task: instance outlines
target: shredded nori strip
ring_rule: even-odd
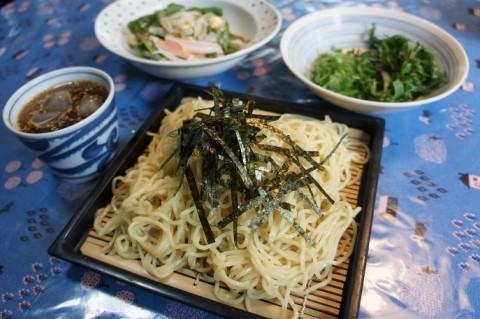
[[[227,98],[217,86],[213,85],[208,93],[213,97],[213,107],[208,109],[208,113],[196,113],[192,119],[184,121],[181,128],[168,135],[180,139],[180,146],[169,155],[161,167],[177,156],[179,157],[177,168],[182,179],[186,178],[199,217],[208,243],[213,243],[215,239],[212,227],[224,228],[232,222],[234,239],[237,245],[238,230],[238,218],[250,209],[256,209],[256,215],[249,221],[249,227],[254,231],[259,228],[270,214],[278,213],[294,227],[297,231],[310,245],[315,246],[315,242],[290,214],[296,206],[282,200],[288,193],[295,192],[321,219],[322,213],[314,198],[312,188],[317,188],[331,204],[335,203],[322,186],[310,174],[316,170],[322,170],[324,165],[331,157],[346,136],[343,136],[325,158],[318,162],[313,158],[319,156],[318,152],[304,150],[287,135],[269,123],[277,120],[279,116],[253,114],[256,102],[251,98],[245,102],[237,98]],[[232,209],[228,212],[221,212],[223,219],[215,225],[210,225],[204,204],[209,203],[211,208],[218,209],[218,191],[229,190],[232,200]],[[196,181],[188,162],[193,154],[200,154],[203,158],[201,180]],[[263,144],[264,135],[258,133],[267,129],[283,141],[288,147],[281,147]],[[268,153],[276,153],[284,156],[285,162],[279,167]],[[306,167],[301,164],[301,159],[310,165]],[[271,168],[264,167],[264,163],[270,163]],[[296,172],[290,168],[297,167]],[[198,190],[197,182],[201,185]]]
[[[190,190],[192,194],[200,221],[208,242],[213,244],[214,240],[214,235],[207,218],[205,211],[201,202],[201,197],[198,192],[193,172],[188,165],[185,169],[185,175],[187,179]]]

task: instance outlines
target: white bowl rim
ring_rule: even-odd
[[[449,95],[458,89],[461,84],[465,81],[469,71],[469,62],[467,54],[461,44],[449,33],[442,28],[431,22],[412,14],[392,9],[365,7],[341,7],[339,8],[332,8],[314,12],[305,15],[294,21],[286,30],[282,36],[280,43],[280,49],[283,59],[289,70],[308,86],[327,94],[337,99],[341,99],[351,104],[364,105],[374,108],[400,108],[409,108],[437,101]],[[365,14],[386,17],[400,17],[411,20],[429,30],[440,34],[454,46],[459,58],[459,63],[463,68],[463,72],[456,82],[451,84],[449,89],[439,94],[419,100],[404,102],[384,102],[369,100],[365,100],[348,96],[326,89],[310,80],[303,74],[297,70],[291,65],[287,51],[288,44],[292,36],[305,24],[311,21],[327,16],[344,14],[357,16]]]
[[[261,40],[238,51],[224,56],[200,60],[173,61],[165,60],[152,60],[140,57],[133,54],[128,51],[123,52],[119,52],[111,48],[110,44],[103,41],[101,37],[98,36],[101,26],[98,17],[104,14],[114,6],[122,2],[127,4],[127,0],[119,0],[112,3],[99,12],[95,21],[94,30],[98,40],[104,47],[113,53],[135,63],[140,63],[146,65],[168,67],[183,67],[206,66],[227,61],[245,56],[255,50],[272,40],[278,33],[282,25],[282,16],[277,8],[272,5],[268,2],[263,0],[257,1],[267,7],[273,12],[277,20],[275,27],[269,35]],[[242,1],[228,0],[215,0],[211,2],[227,3],[244,9],[248,12]],[[159,5],[155,8],[151,8],[151,11],[157,10],[164,7]]]
[[[24,138],[31,138],[35,139],[44,138],[53,138],[71,133],[95,120],[111,103],[114,103],[115,88],[113,80],[109,74],[102,70],[97,68],[86,66],[72,66],[58,69],[45,73],[27,82],[17,89],[6,102],[3,112],[3,121],[4,123],[10,131],[15,132],[15,134]],[[88,72],[96,75],[104,79],[108,84],[110,86],[107,98],[101,106],[94,113],[82,120],[65,128],[54,131],[41,133],[32,133],[24,132],[13,126],[8,117],[8,113],[12,108],[7,108],[7,106],[17,100],[34,85],[47,79],[54,77],[69,74],[82,73],[84,72]],[[42,90],[37,93],[40,94]]]

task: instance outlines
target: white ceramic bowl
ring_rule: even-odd
[[[439,100],[449,95],[459,88],[467,76],[469,68],[468,58],[462,46],[448,33],[434,24],[410,14],[387,9],[363,7],[343,7],[314,12],[298,19],[289,26],[282,36],[280,48],[283,59],[287,66],[294,75],[316,94],[326,100],[341,107],[360,112],[369,113],[386,113],[406,110]],[[373,23],[376,27],[376,35],[380,37],[397,34],[405,36],[411,40],[412,45],[418,42],[424,45],[436,56],[439,67],[448,73],[449,82],[430,94],[424,99],[415,101],[398,103],[370,101],[349,97],[326,89],[312,82],[308,77],[315,59],[322,53],[330,52],[332,48],[338,49],[366,47],[366,43]]]
[[[266,44],[277,34],[281,26],[281,15],[273,6],[263,0],[180,0],[176,1],[168,0],[145,0],[139,1],[119,0],[112,3],[100,12],[95,21],[95,33],[98,40],[106,49],[128,60],[137,67],[145,72],[158,77],[175,80],[196,78],[214,75],[229,69],[246,57],[246,55]],[[229,22],[231,33],[245,35],[250,41],[248,46],[239,51],[228,55],[201,61],[156,61],[147,59],[134,54],[130,48],[122,31],[130,21],[163,8],[172,2],[183,5],[187,8],[194,7],[206,7],[215,6],[223,9],[223,17]]]
[[[108,74],[98,69],[89,67],[68,67],[44,74],[28,82],[18,89],[8,100],[3,111],[3,121],[5,125],[13,134],[45,163],[58,178],[65,181],[76,183],[86,182],[97,178],[116,153],[119,135],[119,128],[117,116],[117,111],[114,99],[114,82]],[[106,87],[109,93],[104,103],[93,113],[81,121],[59,130],[45,133],[30,133],[22,132],[18,126],[18,118],[25,105],[40,93],[55,86],[77,80],[94,81]]]

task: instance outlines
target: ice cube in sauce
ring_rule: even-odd
[[[80,80],[66,83],[48,89],[38,95],[28,102],[21,112],[19,119],[19,126],[20,130],[28,133],[42,133],[54,131],[70,126],[86,118],[96,111],[105,101],[108,95],[108,90],[102,85],[94,81]]]

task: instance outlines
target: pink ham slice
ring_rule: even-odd
[[[177,59],[192,60],[205,59],[207,58],[206,54],[215,53],[223,56],[223,52],[221,48],[218,44],[202,41],[182,39],[176,38],[168,35],[165,39],[161,39],[156,37],[151,37],[151,39],[160,53],[164,55],[171,60],[179,60]]]

